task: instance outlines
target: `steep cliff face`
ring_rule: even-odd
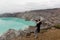
[[[35,10],[24,12],[20,14],[17,14],[16,17],[20,17],[28,19],[34,18],[38,17],[37,18],[41,16],[44,18],[46,18],[44,19],[52,23],[53,24],[60,23],[60,8],[54,8],[56,9],[52,9],[40,10]]]

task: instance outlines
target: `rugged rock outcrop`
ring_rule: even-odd
[[[3,38],[1,39],[7,40],[11,40],[11,39],[16,37],[16,33],[14,32],[18,32],[17,31],[13,29],[9,29],[6,33],[1,36]]]
[[[19,36],[22,37],[27,35],[27,34],[31,32],[28,30],[20,30],[16,31],[15,29],[9,29],[7,32],[2,35],[1,34],[0,40],[13,40],[11,39],[15,38]]]

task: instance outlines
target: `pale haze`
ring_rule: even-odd
[[[60,0],[0,0],[0,14],[5,13],[9,12],[7,13],[11,12],[9,13],[16,12],[20,12],[25,11],[34,10],[45,9],[56,8],[60,8]]]

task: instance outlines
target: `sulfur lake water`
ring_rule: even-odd
[[[1,18],[0,19],[0,35],[4,34],[4,33],[10,29],[20,30],[24,30],[25,29],[30,27],[28,26],[35,26],[37,24],[33,21],[26,21],[25,19],[12,17],[3,17]]]

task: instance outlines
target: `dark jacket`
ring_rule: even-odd
[[[37,22],[36,28],[37,26],[37,30],[35,31],[40,32],[40,27],[42,23],[43,22],[39,22],[38,24]]]

